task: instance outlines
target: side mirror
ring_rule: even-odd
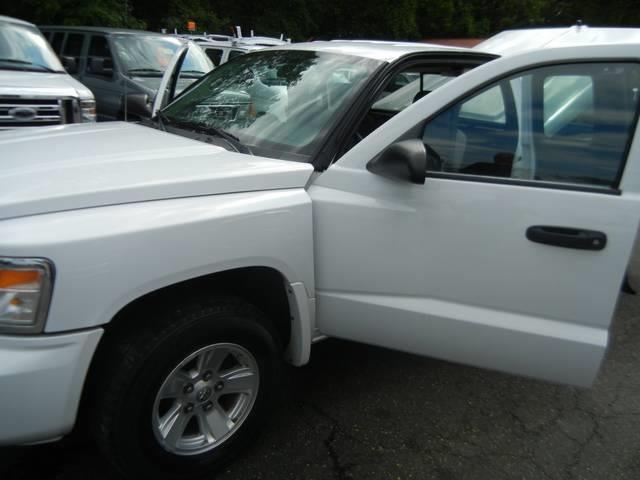
[[[91,73],[99,75],[107,76],[111,76],[113,72],[113,63],[111,58],[99,57],[93,57],[90,61],[90,69]]]
[[[138,93],[135,93],[126,95],[126,108],[127,114],[139,119],[151,117],[151,106],[148,94]]]
[[[424,184],[426,176],[427,164],[427,154],[426,149],[422,141],[418,139],[407,140],[399,141],[392,144],[377,157],[370,161],[367,165],[367,169],[371,172],[388,178],[405,181],[417,184]]]
[[[67,72],[67,73],[72,74],[78,73],[78,65],[77,61],[74,57],[68,56],[63,56],[62,55],[61,60],[63,66]]]

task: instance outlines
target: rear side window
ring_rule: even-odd
[[[224,51],[220,49],[216,49],[210,48],[205,50],[205,52],[209,59],[213,62],[214,66],[219,66],[222,58],[223,52]]]
[[[423,136],[431,161],[430,171],[489,177],[502,177],[610,189],[617,188],[624,164],[628,146],[633,136],[640,88],[640,65],[633,63],[586,63],[542,67],[502,80],[463,100],[439,114],[426,124]]]
[[[52,47],[56,54],[60,55],[63,41],[64,37],[64,33],[62,32],[54,32],[52,35],[51,42],[50,42]]]
[[[230,60],[234,58],[239,56],[244,55],[245,52],[238,50],[231,50],[229,53],[228,59]]]
[[[63,55],[67,56],[76,57],[81,56],[82,52],[82,48],[84,41],[84,34],[68,34],[64,47],[63,51]]]

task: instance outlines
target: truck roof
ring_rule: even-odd
[[[0,22],[18,24],[28,26],[35,27],[35,25],[29,22],[12,17],[0,15]]]
[[[281,45],[272,48],[277,49],[300,50],[309,50],[331,52],[346,54],[384,61],[391,62],[407,54],[419,52],[463,52],[478,53],[478,51],[472,49],[430,44],[424,43],[410,42],[377,41],[369,40],[335,40],[331,41],[319,41]]]
[[[476,45],[474,50],[502,55],[507,55],[521,52],[527,50],[549,47],[560,47],[601,44],[635,44],[640,43],[640,28],[631,28],[617,27],[613,28],[591,27],[584,25],[575,25],[570,27],[519,29],[503,31]]]

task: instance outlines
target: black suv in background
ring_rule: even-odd
[[[67,64],[67,71],[90,89],[96,97],[98,120],[116,120],[124,118],[126,96],[131,95],[147,95],[150,103],[156,95],[163,75],[184,40],[174,36],[145,31],[113,28],[91,27],[41,26],[41,30],[57,54]],[[213,68],[212,64],[205,54],[191,48],[185,62],[189,65],[181,72],[186,82],[190,83]]]

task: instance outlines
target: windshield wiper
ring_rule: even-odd
[[[129,74],[135,74],[140,73],[145,74],[143,73],[154,74],[158,74],[162,75],[164,73],[162,70],[150,68],[137,68],[133,69],[129,69],[127,72]]]
[[[199,133],[204,133],[202,134],[217,136],[225,140],[234,147],[236,151],[243,153],[252,153],[250,149],[240,141],[238,137],[218,127],[202,125],[194,122],[182,121],[176,121],[172,120],[170,123],[178,128],[190,130]]]
[[[50,73],[62,73],[47,66],[32,62],[17,59],[7,58],[0,58],[0,62],[13,63],[21,65],[32,66]]]

